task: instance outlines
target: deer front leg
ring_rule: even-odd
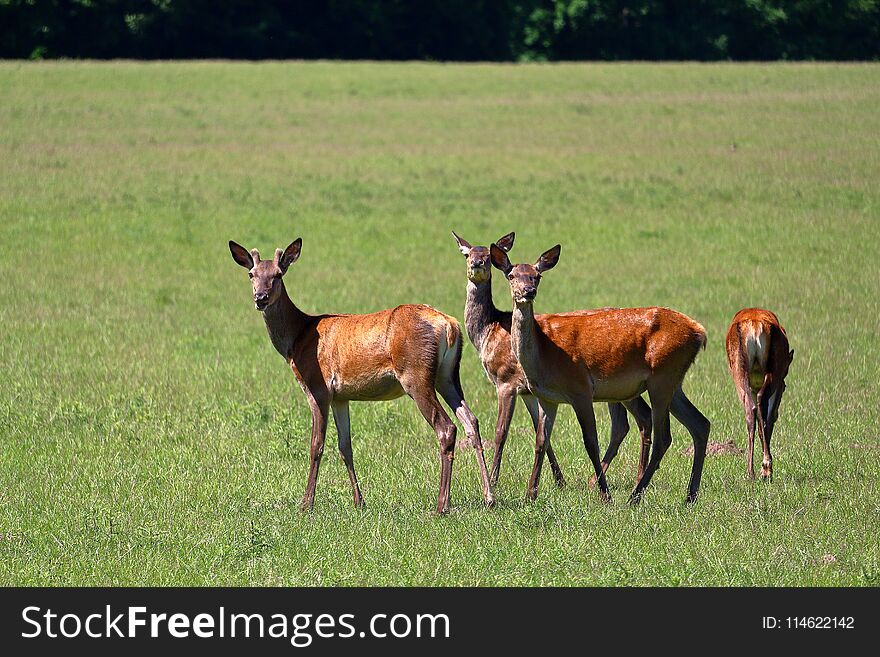
[[[640,395],[623,404],[635,418],[640,434],[640,451],[637,475],[637,481],[642,477],[647,465],[650,453],[651,445],[652,423],[651,408]]]
[[[328,403],[311,399],[310,403],[312,414],[312,431],[310,449],[310,465],[309,476],[305,493],[301,505],[301,511],[306,512],[310,511],[313,507],[319,467],[324,447],[328,416]]]
[[[565,481],[561,467],[558,462],[549,437],[552,432],[552,421],[547,436],[547,440],[545,446],[545,452],[556,482],[557,486],[562,489],[565,485]],[[522,398],[529,412],[536,435],[537,436],[539,421],[538,399],[531,395],[523,395]]]
[[[602,463],[600,460],[599,445],[592,399],[590,397],[574,400],[572,404],[581,428],[584,446],[593,465],[598,484],[600,497],[603,502],[611,503],[611,496],[607,484]]]
[[[541,471],[546,445],[548,446],[558,406],[552,402],[541,400],[538,403],[538,427],[536,433],[535,458],[532,473],[529,480],[527,492],[527,498],[533,502],[537,497]]]
[[[514,413],[517,394],[515,388],[508,386],[499,386],[497,390],[498,400],[498,412],[495,431],[495,450],[490,477],[490,483],[495,487],[499,477],[503,451],[509,431],[510,426]]]
[[[334,401],[331,406],[338,436],[338,448],[341,456],[347,468],[353,495],[355,507],[364,508],[364,501],[359,486],[353,460],[353,454],[350,431],[349,401]]]

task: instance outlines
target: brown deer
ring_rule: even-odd
[[[790,348],[786,333],[774,312],[758,308],[746,308],[735,314],[726,336],[726,345],[729,369],[745,413],[748,437],[747,456],[747,473],[750,479],[755,479],[753,458],[756,421],[763,448],[761,479],[772,480],[772,456],[770,450],[770,443],[781,400],[786,387],[785,382],[794,353]]]
[[[455,319],[425,305],[404,305],[371,314],[334,314],[308,315],[297,308],[288,295],[283,279],[288,269],[300,256],[302,240],[298,238],[284,250],[277,249],[272,260],[261,260],[257,250],[249,251],[235,242],[228,242],[233,259],[250,273],[255,306],[262,314],[273,346],[289,364],[308,401],[312,416],[309,478],[301,507],[306,512],[313,507],[318,471],[323,451],[329,411],[332,411],[337,430],[339,451],[347,467],[355,504],[362,507],[363,501],[354,466],[350,432],[349,402],[390,400],[407,394],[415,401],[420,411],[436,433],[440,446],[440,489],[436,511],[439,515],[449,510],[451,478],[457,429],[439,402],[436,393],[440,394],[462,423],[468,438],[476,449],[485,503],[492,507],[494,500],[482,449],[477,419],[465,403],[459,379],[462,340],[460,327]]]
[[[502,460],[502,454],[516,405],[517,396],[521,397],[530,415],[536,432],[538,425],[538,404],[536,398],[530,394],[521,368],[513,353],[510,342],[512,312],[498,310],[493,303],[489,246],[473,246],[453,231],[453,235],[467,262],[467,294],[464,314],[466,331],[471,342],[478,352],[486,374],[497,390],[498,410],[495,433],[495,452],[489,479],[493,486],[497,484]],[[608,408],[611,419],[611,434],[608,448],[602,460],[602,468],[605,472],[629,430],[626,409],[630,410],[638,425],[642,441],[637,478],[641,478],[647,463],[651,442],[651,408],[638,396],[631,400],[622,403],[609,403]],[[546,444],[546,455],[558,485],[564,486],[564,478],[549,440]],[[512,232],[497,240],[497,246],[507,253],[513,246],[516,234]],[[552,321],[557,315],[536,315],[536,321],[540,324]],[[560,314],[565,316],[591,314],[596,310],[584,310]],[[591,487],[596,481],[595,475],[590,482]]]
[[[706,333],[702,326],[685,315],[669,309],[655,307],[601,311],[588,315],[554,316],[550,321],[538,322],[534,314],[533,305],[542,274],[556,266],[562,246],[557,245],[543,254],[534,265],[522,264],[512,265],[505,251],[493,243],[489,249],[492,264],[504,273],[510,286],[514,306],[511,327],[511,345],[525,375],[529,389],[539,399],[539,424],[533,470],[529,484],[529,497],[536,497],[544,451],[560,402],[572,405],[581,428],[585,447],[594,467],[601,498],[607,502],[611,499],[600,461],[593,406],[593,401],[618,402],[630,400],[647,391],[650,399],[654,440],[649,462],[630,497],[630,503],[637,504],[671,443],[669,411],[690,431],[694,445],[694,457],[687,498],[688,503],[696,502],[711,424],[686,397],[681,387],[685,374],[706,342]]]

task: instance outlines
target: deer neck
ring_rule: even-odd
[[[493,323],[497,321],[497,316],[499,312],[495,307],[492,298],[491,276],[485,281],[477,284],[468,279],[466,302],[464,313],[466,330],[469,338],[473,345],[481,352],[483,343]]]
[[[532,303],[514,304],[511,321],[511,347],[527,378],[538,371],[538,353],[537,336],[538,328],[535,320]]]
[[[268,307],[263,313],[264,321],[271,341],[276,350],[286,359],[292,358],[293,348],[308,319],[308,315],[299,310],[290,298],[282,281],[279,299]]]

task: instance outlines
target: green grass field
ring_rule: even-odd
[[[877,337],[880,331],[880,65],[472,65],[305,63],[0,63],[0,369],[0,584],[14,585],[880,585],[880,428]],[[674,441],[640,508],[625,505],[635,475],[638,439],[634,427],[608,477],[616,501],[607,508],[587,486],[591,470],[570,408],[561,409],[553,442],[570,485],[559,491],[545,475],[537,503],[524,501],[534,438],[523,406],[516,412],[494,510],[483,510],[473,450],[458,451],[449,517],[432,517],[438,485],[437,440],[410,400],[352,405],[354,451],[368,509],[356,511],[331,427],[313,515],[298,513],[308,467],[309,411],[289,370],[271,347],[244,272],[229,257],[229,238],[266,253],[302,235],[303,255],[287,276],[291,296],[306,312],[365,312],[411,302],[427,303],[462,319],[466,280],[451,228],[478,245],[517,230],[513,261],[530,261],[558,241],[564,246],[559,266],[546,275],[535,307],[540,312],[602,306],[670,305],[703,323],[710,340],[684,382],[690,398],[713,421],[712,441],[745,443],[745,425],[724,358],[723,335],[735,310],[757,304],[778,312],[796,352],[774,439],[774,483],[748,482],[742,455],[709,456],[697,507],[683,505],[690,465],[688,433],[673,421]],[[491,446],[496,394],[468,343],[462,359],[463,388]],[[510,306],[507,284],[495,275],[495,304]],[[607,444],[608,412],[596,406],[601,442]]]

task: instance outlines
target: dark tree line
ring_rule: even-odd
[[[880,59],[880,0],[325,0],[0,0],[0,58],[287,58],[484,60],[681,59],[864,59]]]

